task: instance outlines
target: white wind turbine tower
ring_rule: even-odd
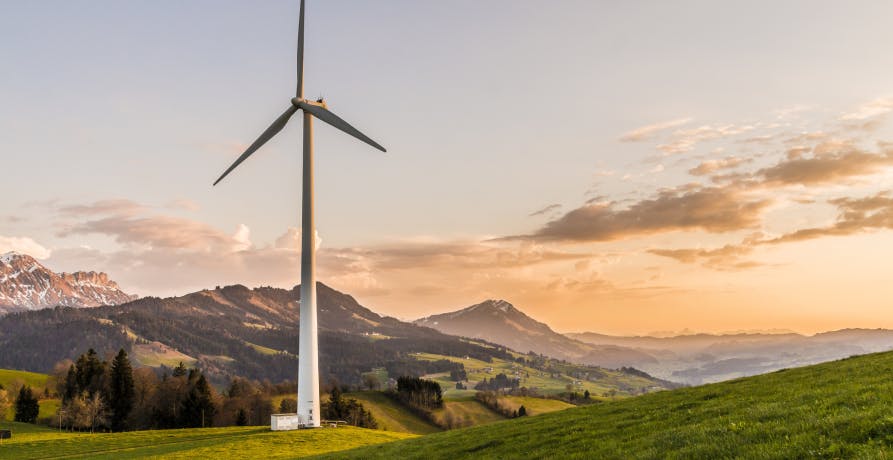
[[[271,124],[259,137],[213,184],[218,183],[242,162],[283,129],[293,115],[300,109],[303,113],[303,178],[301,268],[299,363],[297,409],[297,423],[307,427],[320,427],[320,409],[315,266],[315,239],[313,185],[313,156],[312,141],[314,117],[384,152],[386,149],[330,111],[323,100],[311,101],[304,98],[303,93],[304,15],[304,0],[301,0],[300,8],[297,56],[297,84],[296,97],[292,98],[290,107]]]

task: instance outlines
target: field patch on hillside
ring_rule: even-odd
[[[379,425],[379,429],[390,431],[418,434],[428,434],[441,431],[441,429],[412,413],[407,409],[380,392],[369,391],[345,394],[345,398],[355,398],[368,410],[372,412],[373,416]]]

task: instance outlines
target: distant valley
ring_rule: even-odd
[[[723,335],[697,334],[665,338],[641,337],[615,337],[592,333],[567,335],[592,344],[610,344],[635,348],[658,358],[658,363],[643,363],[640,368],[654,375],[674,381],[691,384],[700,384],[765,373],[781,369],[799,367],[859,355],[893,349],[893,331],[882,329],[846,329],[807,336],[793,333],[779,334],[737,334]]]
[[[636,336],[632,337],[614,336],[590,332],[561,334],[554,331],[547,325],[532,318],[504,300],[489,300],[464,309],[418,319],[416,323],[450,334],[485,340],[506,345],[520,351],[531,351],[570,361],[615,368],[623,366],[635,367],[656,377],[676,382],[694,385],[765,373],[785,368],[804,366],[851,356],[893,349],[893,330],[877,329],[851,329],[827,332],[809,336],[793,333],[778,333],[694,334],[669,337]]]

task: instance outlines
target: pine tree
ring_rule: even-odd
[[[211,421],[216,413],[216,407],[214,406],[213,397],[210,386],[202,373],[196,372],[197,378],[191,387],[183,403],[182,420],[182,426],[191,427],[205,427],[211,425]]]
[[[113,431],[121,431],[126,429],[126,424],[127,418],[133,408],[135,395],[132,367],[125,351],[121,349],[113,361],[111,367],[110,407],[112,412],[111,417],[111,427]]]
[[[75,377],[79,391],[87,391],[90,396],[102,391],[103,387],[103,379],[106,368],[106,362],[100,360],[95,350],[90,348],[86,354],[80,356],[77,361],[75,367]]]
[[[296,399],[290,398],[283,398],[280,403],[279,412],[284,414],[289,413],[297,413],[297,403]]]
[[[240,408],[237,413],[235,424],[238,426],[246,426],[248,423],[247,415],[244,409]]]
[[[39,403],[34,395],[30,386],[23,386],[20,390],[15,403],[15,415],[14,420],[18,422],[31,423],[36,423],[37,418],[39,411]]]
[[[181,361],[177,367],[173,369],[172,374],[173,377],[177,377],[186,376],[187,374],[187,370],[182,361]]]

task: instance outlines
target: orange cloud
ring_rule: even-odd
[[[812,149],[812,156],[806,157],[802,148],[789,150],[787,158],[773,166],[757,171],[753,177],[770,186],[795,184],[808,185],[815,185],[840,181],[848,178],[873,174],[893,165],[893,149],[887,148],[878,153],[871,153],[860,150],[848,142],[821,142]]]
[[[713,160],[704,160],[697,166],[689,170],[689,173],[696,176],[708,175],[720,170],[731,169],[735,168],[743,164],[748,163],[753,161],[753,159],[734,156]]]
[[[700,230],[719,233],[751,228],[759,224],[761,215],[771,202],[767,199],[753,199],[740,189],[729,187],[702,187],[695,184],[661,191],[655,198],[638,201],[626,208],[618,208],[614,202],[588,204],[569,212],[560,218],[550,222],[533,234],[514,238],[526,238],[543,241],[595,242],[613,240],[683,230]]]
[[[841,198],[828,201],[837,206],[839,213],[837,221],[831,226],[797,230],[777,238],[761,242],[765,244],[774,244],[806,240],[826,236],[839,236],[848,235],[881,229],[893,229],[893,197],[890,197],[890,191],[884,191],[875,195],[863,198]]]

